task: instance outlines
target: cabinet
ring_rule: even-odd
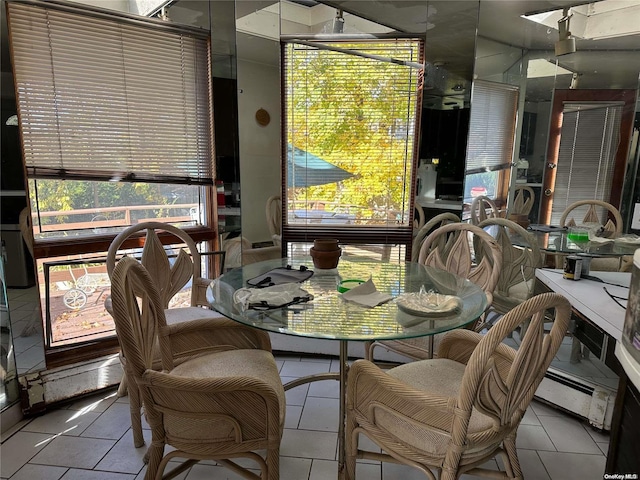
[[[422,111],[421,127],[420,159],[435,158],[439,160],[437,170],[438,174],[436,188],[436,198],[441,199],[445,198],[449,201],[459,201],[461,206],[463,190],[466,151],[470,112],[469,108],[447,110],[425,109]]]

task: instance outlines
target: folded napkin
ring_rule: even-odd
[[[617,243],[630,244],[636,244],[640,243],[640,238],[636,235],[632,234],[628,234],[615,238],[615,242]]]
[[[241,288],[235,291],[233,298],[235,304],[239,306],[242,311],[249,309],[264,310],[276,309],[290,305],[309,301],[313,299],[313,295],[301,288],[298,283],[287,283],[283,284],[262,288]]]
[[[374,307],[390,300],[393,298],[391,295],[378,291],[375,285],[371,279],[349,290],[341,295],[343,299],[368,307]]]

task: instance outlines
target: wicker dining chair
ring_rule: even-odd
[[[512,207],[509,212],[509,214],[518,215],[522,215],[529,216],[535,202],[535,192],[530,186],[524,185],[519,185],[514,188],[514,199]]]
[[[145,480],[172,478],[201,459],[215,460],[247,479],[279,480],[279,450],[284,424],[286,398],[276,363],[271,351],[268,333],[227,320],[217,325],[205,319],[168,325],[163,296],[150,271],[132,257],[126,257],[119,261],[113,272],[111,296],[117,335],[125,357],[127,373],[140,390],[152,438],[148,453],[148,464]],[[261,470],[261,478],[232,460],[243,457],[253,460]],[[167,463],[176,457],[188,460],[163,476]],[[156,348],[161,352],[161,372],[153,368]],[[225,339],[243,338],[231,348]],[[219,346],[212,346],[207,337],[219,338]],[[255,451],[267,450],[264,457]],[[176,450],[164,452],[167,445]]]
[[[425,224],[426,220],[425,210],[420,205],[416,203],[414,207],[415,213],[413,224],[413,233],[414,237],[422,228]]]
[[[437,359],[412,362],[384,371],[368,360],[357,360],[350,368],[347,387],[346,456],[346,479],[355,480],[355,459],[372,459],[406,464],[416,468],[429,479],[456,480],[464,473],[503,478],[522,480],[523,476],[517,455],[516,438],[518,427],[550,363],[559,349],[568,325],[571,306],[565,298],[555,293],[545,293],[530,298],[502,317],[485,336],[462,328],[446,334],[439,347]],[[528,319],[531,323],[517,351],[501,342],[517,327]],[[479,468],[483,463],[498,455],[502,457],[506,472]],[[383,453],[364,450],[359,447],[360,436],[365,436],[381,449]],[[546,333],[544,324],[555,317],[550,333]],[[544,315],[553,310],[553,317]]]
[[[492,235],[500,246],[502,257],[502,267],[494,293],[490,311],[503,315],[519,304],[532,296],[535,279],[535,270],[542,266],[543,258],[536,240],[534,236],[520,225],[507,219],[497,218],[483,220],[478,226]],[[476,250],[476,254],[482,256],[482,245]],[[512,241],[514,237],[518,237],[518,245],[514,245]]]
[[[108,250],[106,263],[108,275],[112,279],[116,263],[123,254],[123,247],[132,250],[142,246],[141,261],[157,283],[163,308],[167,309],[166,316],[167,323],[174,324],[204,319],[215,324],[226,325],[227,320],[219,313],[207,308],[206,289],[212,280],[201,277],[201,256],[194,241],[186,232],[174,226],[159,222],[144,222],[129,227],[116,236]],[[141,404],[138,389],[128,388],[127,359],[121,352],[120,359],[124,369],[124,374],[118,390],[118,396],[124,396],[128,390],[134,444],[137,448],[144,445],[141,420]],[[171,245],[185,245],[187,250],[180,248],[175,260],[170,260],[166,250],[160,238],[163,234],[171,237]],[[169,308],[173,298],[187,286],[191,281],[191,292],[187,292],[182,304]],[[211,336],[206,339],[214,345],[224,345],[234,339],[222,337],[218,339]],[[112,314],[112,300],[109,296],[105,302],[105,308]],[[160,353],[156,350],[154,366],[160,368]],[[220,252],[221,262],[224,262],[224,252]]]
[[[495,218],[499,217],[499,211],[494,201],[487,196],[481,195],[482,196],[475,197],[471,204],[470,211],[470,222],[474,225],[478,225],[482,221],[488,218]]]
[[[569,205],[563,212],[560,219],[560,226],[567,227],[577,225],[583,225],[600,226],[606,231],[616,234],[621,234],[623,229],[623,221],[619,210],[614,206],[607,202],[596,200],[580,200]],[[594,258],[590,260],[590,270],[597,271],[611,271],[628,270],[632,263],[632,257],[622,258]],[[555,255],[556,268],[563,268],[565,255]],[[581,220],[576,221],[576,216],[578,219],[582,216]]]
[[[560,219],[560,226],[566,226],[577,225],[574,215],[585,213],[579,224],[599,224],[603,226],[605,230],[617,233],[622,233],[623,225],[623,221],[619,210],[608,202],[597,200],[580,200],[569,205],[563,212]],[[607,214],[606,219],[602,214]],[[613,219],[608,218],[609,214]]]
[[[281,195],[275,195],[270,197],[269,197],[266,203],[266,215],[268,227],[274,244],[276,246],[281,246],[282,222],[282,212]]]
[[[446,212],[437,215],[428,220],[424,224],[415,234],[412,245],[411,258],[411,262],[417,262],[422,244],[428,235],[440,227],[450,223],[460,222],[461,220],[459,216],[450,212]]]
[[[418,262],[425,265],[436,267],[470,280],[482,288],[486,294],[489,307],[493,299],[493,293],[497,284],[502,266],[502,253],[499,245],[493,237],[477,226],[461,222],[445,224],[427,236],[423,243],[419,253]],[[365,356],[367,360],[373,361],[375,348],[380,346],[386,349],[415,360],[432,358],[428,336],[399,340],[382,340],[365,344]],[[477,264],[474,257],[473,246],[479,241],[483,246],[485,254]],[[443,334],[437,334],[434,338],[434,345],[437,345]],[[468,327],[474,328],[475,324]],[[484,320],[475,323],[482,323]]]

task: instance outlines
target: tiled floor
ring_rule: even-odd
[[[41,416],[24,421],[1,445],[1,479],[76,480],[119,480],[143,478],[145,469],[142,459],[145,449],[132,447],[127,398],[117,398],[113,389],[68,404]],[[527,480],[602,479],[609,436],[595,431],[584,422],[565,415],[534,400],[524,418],[518,433],[519,455]],[[337,447],[338,383],[330,380],[296,387],[287,392],[287,417],[281,448],[281,478],[285,480],[320,480],[337,478],[336,451]],[[283,381],[317,372],[338,371],[336,359],[281,356],[277,360]],[[363,480],[422,480],[420,473],[408,467],[369,462],[359,464],[357,474]],[[211,462],[203,462],[177,477],[184,480],[215,479],[240,479],[237,475]],[[462,476],[466,480],[480,477]],[[493,460],[491,466],[499,468]]]

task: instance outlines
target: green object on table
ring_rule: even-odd
[[[366,282],[365,280],[357,279],[349,279],[341,281],[337,286],[337,290],[341,293],[344,293],[357,286],[362,284]]]
[[[575,243],[585,243],[589,242],[589,229],[582,227],[570,227],[567,233],[567,239]]]

